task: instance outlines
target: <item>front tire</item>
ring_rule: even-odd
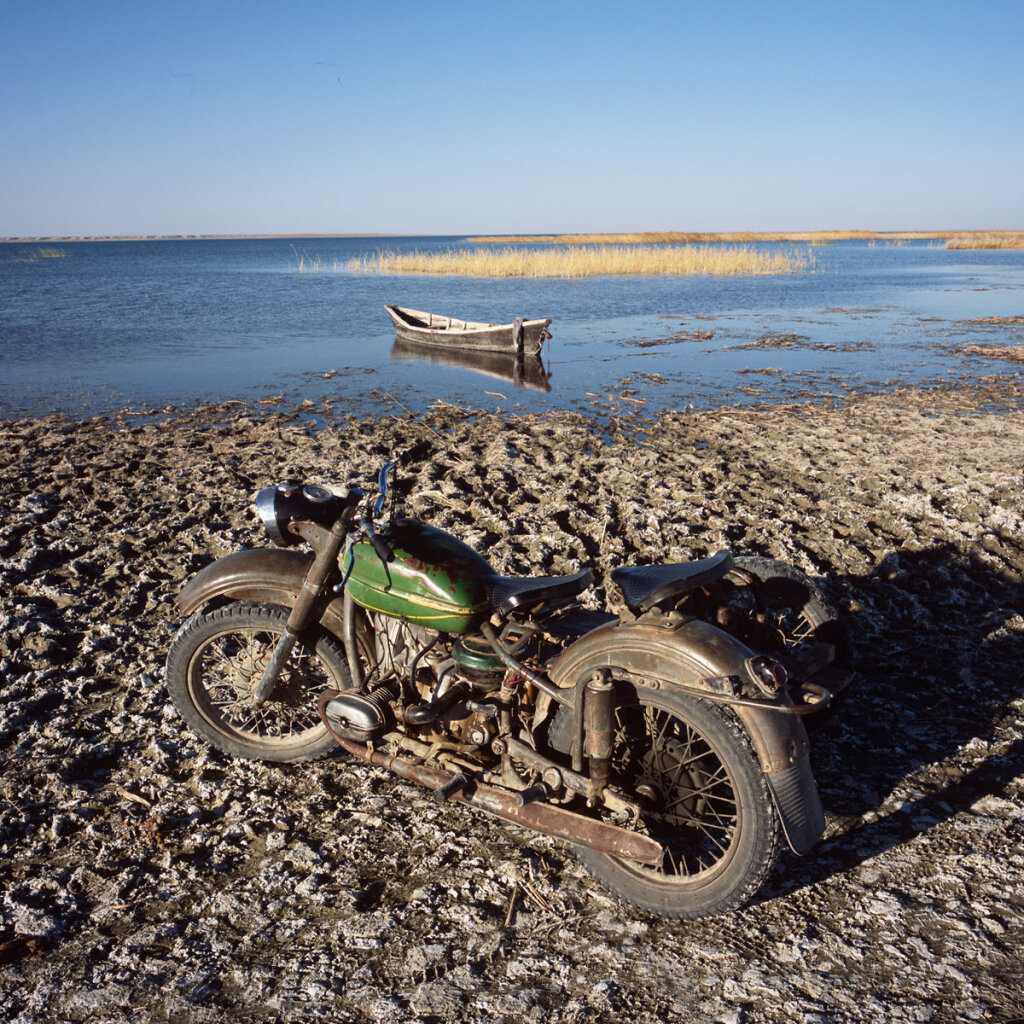
[[[317,711],[318,695],[327,688],[343,690],[351,685],[343,646],[328,634],[300,638],[267,700],[257,707],[252,704],[250,697],[275,646],[286,627],[288,612],[277,606],[236,603],[193,616],[181,628],[169,648],[166,669],[166,683],[173,703],[192,730],[222,751],[232,756],[278,762],[299,762],[319,758],[338,749]]]
[[[732,911],[749,901],[762,885],[774,863],[779,847],[779,825],[765,778],[745,732],[731,712],[709,702],[666,691],[625,688],[617,695],[612,781],[628,793],[642,798],[646,806],[640,821],[642,830],[665,847],[663,863],[652,867],[578,847],[577,857],[599,882],[628,902],[663,917],[696,919]]]

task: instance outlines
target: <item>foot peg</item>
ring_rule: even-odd
[[[447,802],[450,798],[457,795],[469,786],[470,780],[463,774],[457,773],[450,780],[434,791],[432,795],[434,800],[437,804],[442,805]]]
[[[541,781],[525,790],[519,791],[514,794],[514,800],[516,807],[521,808],[527,804],[538,800],[543,801],[548,799],[552,794],[552,790],[545,782]]]

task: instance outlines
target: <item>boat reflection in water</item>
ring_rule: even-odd
[[[396,335],[391,354],[392,361],[413,362],[419,360],[467,369],[506,381],[512,382],[514,386],[550,392],[550,375],[545,369],[540,355],[517,355],[512,352],[502,352],[448,348],[443,349],[411,342]]]

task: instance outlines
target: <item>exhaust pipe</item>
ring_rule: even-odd
[[[589,818],[561,807],[540,801],[531,801],[517,807],[516,794],[512,791],[475,783],[465,786],[460,785],[455,774],[375,750],[367,743],[355,742],[337,734],[327,716],[326,707],[339,691],[327,690],[321,696],[319,703],[321,719],[342,748],[365,762],[385,768],[399,776],[433,791],[443,790],[448,800],[463,803],[523,827],[615,857],[652,865],[662,864],[664,848],[652,839],[624,828]]]

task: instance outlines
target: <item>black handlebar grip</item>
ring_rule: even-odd
[[[370,543],[383,562],[391,562],[394,558],[394,554],[387,542],[382,536],[375,534],[370,538]]]
[[[431,441],[427,440],[423,440],[401,454],[398,458],[398,462],[402,465],[407,465],[412,462],[421,460],[432,451],[433,446]]]

